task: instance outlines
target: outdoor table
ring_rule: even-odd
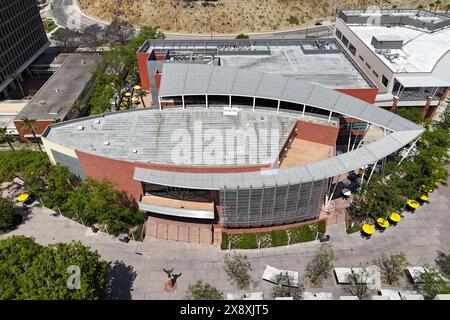
[[[379,218],[375,221],[377,221],[377,224],[381,232],[385,230],[389,225],[389,222],[384,218]]]
[[[26,194],[22,194],[16,199],[20,202],[24,202],[29,198],[29,194],[28,194],[24,193]]]
[[[347,187],[351,185],[351,181],[349,179],[345,179],[341,181],[342,184]]]
[[[415,200],[409,199],[407,202],[407,207],[411,208],[410,209],[409,211],[415,212],[414,211],[421,205]]]
[[[394,226],[401,220],[401,216],[396,212],[392,212],[389,216],[389,219]]]
[[[422,204],[428,201],[429,198],[428,197],[426,194],[423,194],[423,196],[422,194],[418,200],[419,203]]]
[[[351,195],[351,191],[345,188],[343,190],[342,188],[341,194],[342,192],[343,196],[348,197]]]
[[[431,187],[427,187],[429,186],[422,185],[421,188],[422,191],[428,193],[434,192],[432,191],[435,190]]]
[[[373,226],[368,224],[364,224],[361,229],[362,233],[370,238],[371,235],[373,234],[375,230]]]

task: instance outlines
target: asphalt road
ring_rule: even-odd
[[[97,24],[103,27],[107,24],[92,19],[81,13],[77,5],[75,0],[52,0],[53,8],[50,12],[60,26],[74,30],[82,31],[90,25]],[[325,26],[316,26],[308,28],[288,31],[274,32],[251,34],[249,38],[260,39],[299,39],[313,36],[318,37],[324,37],[331,36],[332,34],[333,25],[327,25]],[[195,39],[231,39],[235,38],[235,35],[196,35],[188,34],[166,33],[166,39],[172,40]]]
[[[107,24],[93,20],[86,16],[81,13],[78,7],[73,0],[52,0],[53,8],[51,11],[53,16],[59,25],[66,28],[81,31],[91,25],[96,24],[103,26]]]

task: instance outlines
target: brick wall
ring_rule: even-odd
[[[150,82],[148,70],[147,62],[150,56],[150,53],[144,52],[138,52],[136,55],[139,72],[140,76],[141,86],[144,90],[150,90]]]
[[[107,179],[114,183],[118,189],[126,192],[132,198],[138,200],[142,192],[141,182],[133,180],[134,169],[137,167],[141,168],[180,172],[209,173],[245,172],[252,171],[257,171],[261,169],[270,167],[271,164],[250,166],[222,167],[192,167],[176,166],[153,164],[139,163],[110,159],[104,157],[93,155],[80,151],[76,150],[77,157],[86,176],[96,180]]]
[[[302,121],[297,121],[296,127],[297,131],[297,138],[313,142],[321,143],[326,145],[335,146],[337,138],[339,132],[339,128],[323,125]]]
[[[336,89],[334,90],[351,96],[372,104],[375,102],[377,93],[378,93],[378,89],[376,88],[353,88],[349,89]]]

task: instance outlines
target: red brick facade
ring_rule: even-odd
[[[339,132],[339,128],[323,125],[302,121],[297,121],[296,127],[297,131],[297,138],[313,142],[321,143],[326,145],[335,146]]]
[[[164,171],[186,172],[203,173],[221,173],[258,171],[264,168],[269,168],[270,164],[260,165],[256,165],[229,167],[192,167],[154,164],[146,163],[138,163],[111,159],[86,153],[81,151],[76,150],[76,153],[84,172],[87,177],[98,180],[105,179],[109,180],[114,183],[118,189],[124,191],[132,198],[138,201],[143,192],[141,182],[133,180],[133,175],[136,167],[148,169],[152,169]]]
[[[374,104],[376,99],[376,96],[378,92],[378,88],[353,88],[349,89],[336,89],[334,90],[351,96],[372,104]]]
[[[144,90],[150,90],[150,82],[148,70],[147,62],[150,56],[150,54],[146,52],[138,52],[136,55],[139,72],[140,76],[141,86]]]

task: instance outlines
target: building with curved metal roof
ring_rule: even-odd
[[[159,108],[140,109],[78,119],[49,126],[42,136],[43,143],[52,162],[64,164],[81,177],[106,178],[115,182],[118,188],[125,191],[138,202],[140,209],[158,217],[205,222],[227,228],[253,228],[284,225],[318,218],[334,178],[365,168],[414,143],[423,132],[423,128],[390,112],[348,95],[317,84],[286,76],[212,65],[166,63],[158,97]],[[339,123],[345,119],[356,119],[367,124],[362,135],[372,130],[379,132],[373,142],[364,139],[348,142],[348,149],[337,154],[336,143],[340,130]]]

